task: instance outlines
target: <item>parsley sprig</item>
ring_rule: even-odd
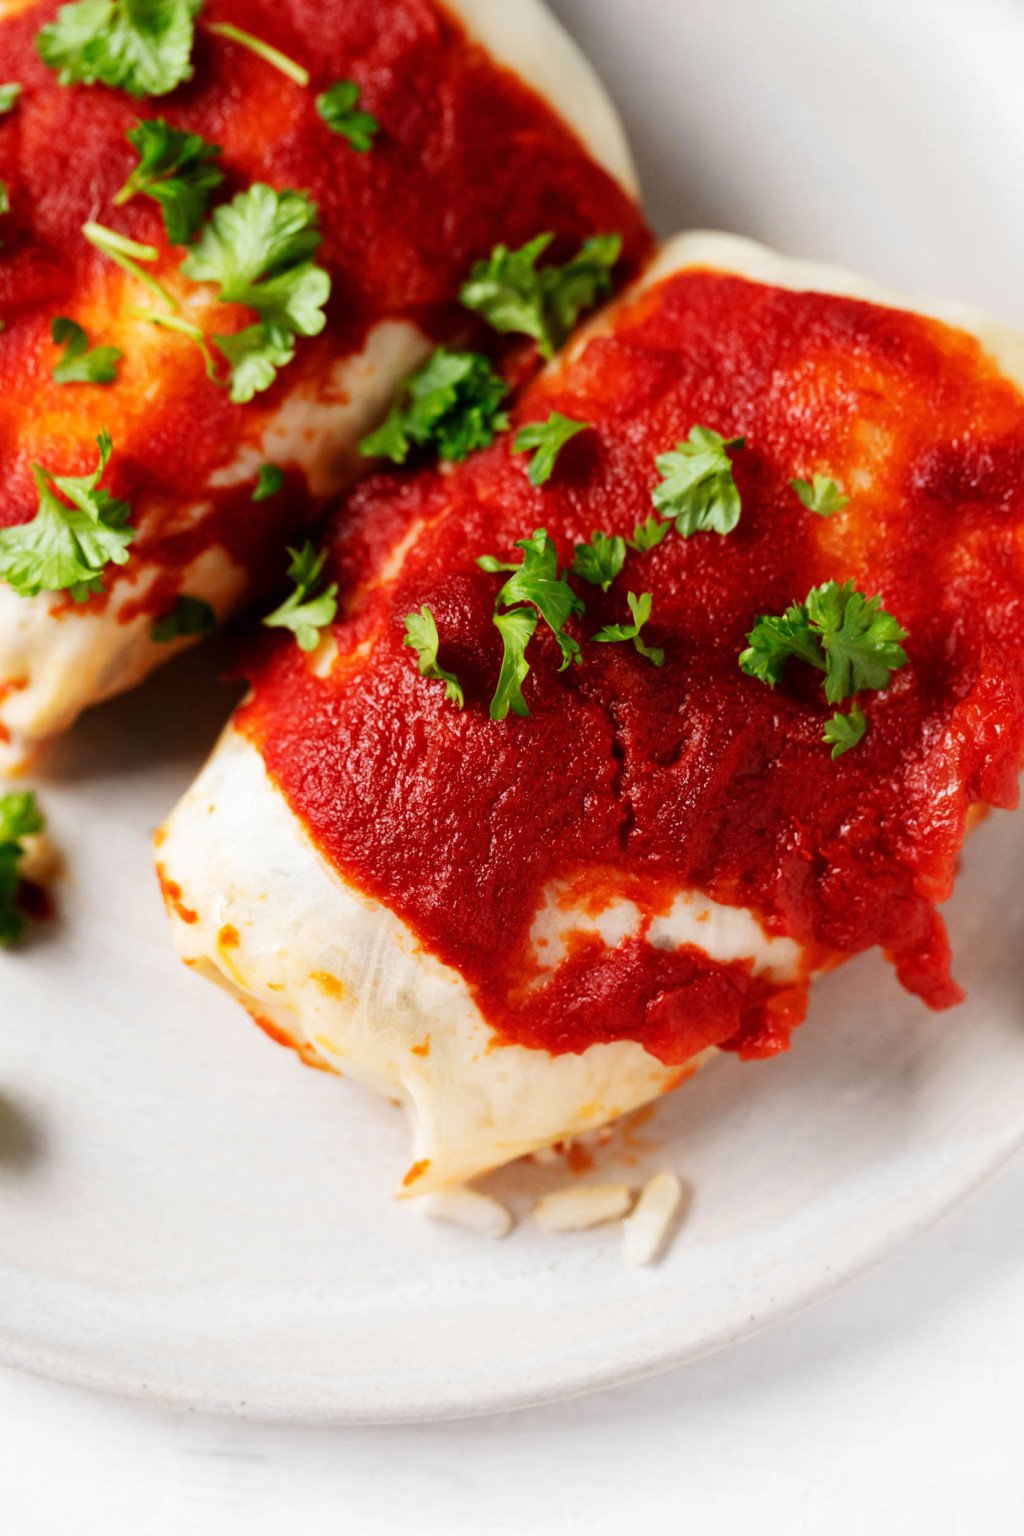
[[[641,637],[641,630],[650,619],[652,608],[652,593],[645,593],[638,597],[631,590],[627,595],[627,601],[632,617],[632,624],[609,625],[602,628],[591,637],[596,642],[617,642],[632,641],[637,652],[658,667],[664,665],[665,655],[662,649],[647,645]]]
[[[536,265],[554,237],[545,232],[515,251],[498,244],[487,259],[477,262],[460,291],[461,304],[480,315],[498,332],[523,334],[534,338],[543,357],[550,358],[570,333],[580,315],[611,290],[611,272],[621,252],[622,240],[618,234],[601,234],[586,240],[575,257],[563,264]]]
[[[346,138],[351,147],[362,154],[370,151],[380,126],[376,118],[369,113],[359,109],[360,89],[357,83],[350,79],[340,79],[316,97],[315,105],[318,115],[333,132]]]
[[[626,557],[626,541],[619,535],[610,536],[599,530],[594,530],[589,543],[576,545],[571,570],[573,574],[607,592],[622,568]]]
[[[170,643],[180,638],[205,635],[212,632],[216,625],[216,616],[212,607],[203,600],[183,593],[169,612],[155,622],[151,631],[151,638],[156,643]]]
[[[303,66],[266,41],[234,24],[226,22],[207,22],[204,29],[209,33],[220,36],[246,49],[304,88],[310,84],[310,74]]]
[[[162,118],[140,120],[126,135],[138,156],[138,164],[113,199],[114,205],[122,205],[137,195],[147,195],[159,204],[168,239],[173,244],[183,245],[192,239],[205,217],[211,196],[225,178],[219,164],[220,146],[208,143],[199,134],[175,130]]]
[[[194,20],[203,0],[81,0],[61,7],[53,21],[42,27],[35,40],[43,62],[59,72],[60,83],[102,84],[122,89],[137,98],[167,94],[192,76],[191,55],[194,38]]]
[[[892,672],[906,664],[908,658],[901,644],[907,635],[892,614],[883,609],[878,596],[869,599],[849,581],[843,584],[831,581],[812,589],[804,602],[791,605],[781,616],[762,616],[748,636],[749,645],[739,658],[741,670],[774,688],[781,679],[790,660],[797,657],[825,674],[824,689],[827,702],[837,705],[864,690],[879,690],[888,686]],[[825,739],[844,752],[861,740],[866,728],[851,711],[850,717],[832,717]]]
[[[360,451],[364,456],[380,456],[402,465],[414,448],[435,448],[441,460],[463,461],[474,449],[487,446],[509,423],[502,404],[510,389],[483,354],[469,351],[454,351],[440,345],[423,365],[403,381],[398,392],[396,403],[381,427],[361,440]]]
[[[440,641],[435,618],[430,608],[424,604],[419,611],[406,615],[404,621],[406,633],[404,644],[416,651],[418,671],[426,679],[440,682],[444,685],[445,699],[461,711],[464,705],[464,693],[456,675],[441,666],[438,659],[438,652]]]
[[[109,564],[125,565],[135,532],[128,522],[132,511],[127,503],[114,497],[98,484],[112,453],[111,438],[104,431],[97,439],[100,457],[96,471],[86,476],[56,475],[36,463],[32,467],[38,494],[38,509],[32,521],[0,530],[0,576],[22,597],[65,590],[78,603],[103,590],[103,574]]]
[[[790,485],[803,505],[808,509],[827,519],[845,507],[850,499],[833,478],[816,472],[811,481],[798,478],[791,479]]]
[[[519,429],[514,440],[513,448],[515,452],[534,450],[528,470],[528,477],[531,484],[538,487],[550,480],[558,456],[563,446],[575,436],[591,427],[590,423],[570,418],[557,411],[552,411],[545,421],[527,423]]]
[[[294,583],[294,590],[282,604],[262,621],[265,626],[292,629],[300,649],[307,652],[316,649],[320,639],[320,631],[333,623],[337,612],[337,583],[324,586],[322,573],[326,560],[326,550],[318,555],[312,543],[307,541],[300,550],[288,549],[291,560],[287,577]]]
[[[687,442],[677,442],[674,450],[658,456],[656,464],[662,479],[652,492],[652,500],[657,510],[669,519],[674,519],[676,531],[685,538],[699,531],[714,531],[726,536],[738,525],[741,512],[741,501],[728,451],[743,449],[745,438],[727,439],[712,429],[698,425],[691,428]]]
[[[498,594],[493,621],[503,639],[503,659],[497,688],[490,707],[491,719],[504,719],[510,709],[518,715],[528,715],[529,711],[522,694],[522,684],[530,669],[524,652],[535,631],[539,615],[554,634],[562,654],[561,671],[580,660],[580,646],[564,629],[569,618],[584,611],[584,603],[572,590],[565,572],[559,572],[556,547],[543,527],[515,545],[524,552],[519,564],[488,555],[478,557],[477,564],[487,572],[511,572]]]
[[[330,275],[313,260],[321,242],[316,205],[304,193],[292,190],[277,191],[264,183],[256,183],[216,209],[180,268],[189,280],[217,284],[221,301],[242,304],[256,312],[260,320],[233,335],[214,335],[212,341],[230,364],[230,397],[237,403],[244,403],[272,384],[278,369],[292,360],[296,337],[317,335],[325,325],[324,307],[331,291]]]
[[[117,379],[117,366],[123,355],[118,348],[111,346],[89,347],[87,334],[79,324],[68,317],[60,316],[54,318],[51,325],[51,333],[54,344],[65,347],[62,356],[51,368],[52,377],[59,384],[82,383],[109,384]]]
[[[0,794],[0,946],[9,946],[24,933],[25,919],[17,907],[21,864],[25,854],[24,839],[45,830],[45,820],[39,809],[34,793],[29,791]]]
[[[22,92],[22,84],[15,82],[7,82],[0,85],[0,115],[6,115],[13,110]]]

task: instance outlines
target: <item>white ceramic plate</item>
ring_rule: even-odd
[[[992,817],[974,838],[950,918],[969,1004],[938,1017],[902,995],[881,961],[860,962],[826,981],[790,1057],[750,1067],[723,1059],[661,1108],[633,1145],[619,1143],[630,1179],[669,1164],[690,1178],[697,1194],[685,1229],[664,1264],[639,1273],[622,1267],[613,1229],[563,1239],[524,1226],[503,1245],[425,1222],[389,1198],[406,1153],[399,1113],[299,1064],[256,1032],[237,1008],[171,959],[150,864],[148,835],[189,778],[231,702],[231,691],[205,681],[211,656],[189,658],[134,698],[96,713],[54,759],[42,789],[69,866],[58,924],[0,964],[0,1358],[67,1379],[193,1407],[301,1420],[350,1421],[479,1413],[591,1388],[679,1362],[734,1339],[826,1293],[932,1220],[997,1167],[1024,1140],[1024,818]],[[660,228],[696,223],[732,226],[793,251],[857,266],[894,285],[981,302],[1006,319],[1024,323],[1019,271],[1024,241],[1024,14],[1008,3],[907,5],[888,0],[564,0],[560,8],[624,103]],[[554,1176],[539,1167],[503,1174],[497,1191],[522,1212]]]

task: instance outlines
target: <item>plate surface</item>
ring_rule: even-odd
[[[789,1057],[753,1067],[722,1059],[608,1151],[599,1176],[630,1177],[671,1165],[692,1181],[696,1196],[684,1231],[663,1264],[637,1273],[622,1266],[614,1229],[560,1239],[524,1225],[501,1245],[423,1221],[388,1198],[405,1162],[404,1130],[398,1112],[297,1063],[260,1035],[234,1005],[179,967],[169,953],[149,855],[148,835],[186,784],[232,702],[231,689],[210,682],[211,654],[187,658],[133,698],[97,712],[54,757],[40,785],[69,869],[59,891],[61,921],[0,964],[0,1359],[71,1380],[194,1407],[298,1420],[365,1421],[492,1411],[619,1381],[718,1347],[827,1293],[959,1200],[1024,1141],[1023,818],[992,816],[973,839],[949,917],[969,1003],[941,1017],[903,996],[880,960],[861,961],[826,981]],[[557,8],[591,53],[625,109],[656,220],[663,232],[692,223],[736,228],[793,252],[844,262],[898,287],[978,302],[1010,322],[1024,323],[1018,259],[1024,246],[1024,15],[1007,3],[910,5],[887,0],[686,0],[564,0]],[[529,1167],[501,1175],[495,1191],[525,1214],[534,1195],[565,1174]]]

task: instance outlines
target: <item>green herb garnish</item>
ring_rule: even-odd
[[[278,465],[270,463],[264,463],[259,468],[256,485],[251,496],[252,502],[259,502],[270,498],[279,493],[283,486],[285,477],[283,469]]]
[[[581,313],[593,306],[599,298],[611,291],[611,272],[621,252],[621,236],[607,233],[587,239],[575,257],[561,265],[536,266],[554,236],[545,232],[515,251],[498,244],[488,258],[475,264],[459,295],[464,306],[480,314],[496,331],[526,334],[535,340],[542,355],[550,358],[572,330]]]
[[[663,649],[648,646],[641,638],[641,629],[650,619],[652,607],[652,594],[644,593],[638,598],[631,590],[627,595],[627,602],[633,618],[632,624],[605,626],[591,637],[597,642],[615,642],[632,641],[637,652],[659,667],[664,664],[665,657]]]
[[[0,530],[0,576],[21,596],[34,596],[43,591],[68,591],[76,603],[103,590],[103,574],[108,564],[125,565],[135,530],[129,525],[130,507],[98,485],[111,455],[112,443],[105,431],[97,439],[101,459],[96,470],[89,476],[56,475],[35,463],[33,473],[38,491],[38,508],[33,521]]]
[[[402,465],[413,448],[435,448],[441,460],[463,461],[474,449],[487,446],[508,424],[508,416],[500,407],[508,392],[508,385],[492,368],[487,358],[480,353],[449,350],[442,346],[399,387],[397,402],[380,428],[361,440],[360,452],[367,456],[380,456]]]
[[[294,584],[294,590],[282,604],[262,621],[265,626],[288,628],[294,632],[299,646],[303,651],[313,651],[319,643],[321,630],[332,624],[337,612],[337,583],[323,587],[322,574],[327,552],[318,553],[308,540],[301,550],[289,549],[291,560],[287,576]]]
[[[153,246],[135,241],[91,220],[82,226],[82,232],[86,239],[116,264],[133,276],[172,309],[180,308],[176,298],[139,263],[155,263],[159,258],[159,251]]]
[[[836,712],[826,725],[823,734],[824,742],[832,746],[831,756],[833,761],[859,743],[865,734],[867,724],[865,716],[857,704],[853,703],[848,713]]]
[[[573,591],[564,572],[559,574],[556,546],[544,529],[537,529],[530,537],[516,542],[516,547],[523,551],[522,561],[517,564],[498,562],[494,557],[482,556],[476,562],[487,571],[508,570],[511,574],[498,593],[497,604],[507,608],[525,602],[535,606],[559,643],[563,659],[559,671],[580,660],[580,648],[577,642],[565,632],[565,625],[570,616],[584,612],[584,603]]]
[[[127,138],[139,156],[139,163],[113,199],[114,205],[122,205],[136,195],[147,195],[159,204],[168,239],[174,244],[185,244],[192,239],[205,217],[212,193],[225,179],[219,165],[220,147],[207,142],[199,135],[174,129],[162,118],[141,121],[127,131]]]
[[[192,75],[191,54],[194,38],[194,20],[203,0],[81,0],[61,7],[54,20],[41,29],[35,42],[45,64],[59,72],[60,83],[102,84],[122,89],[137,98],[167,94]]]
[[[424,605],[419,612],[406,615],[405,620],[406,637],[403,643],[416,651],[419,674],[425,678],[443,683],[446,699],[461,711],[464,705],[464,696],[462,688],[456,676],[439,665],[438,659],[439,637],[435,620],[430,608]]]
[[[15,106],[21,94],[23,88],[20,83],[12,82],[0,84],[0,115],[5,115],[11,112]]]
[[[181,270],[190,280],[217,284],[221,301],[243,304],[259,314],[259,322],[231,335],[212,337],[213,343],[227,359],[231,369],[230,396],[237,403],[245,403],[272,383],[278,370],[293,359],[295,337],[317,335],[326,323],[323,309],[332,287],[329,274],[312,260],[321,242],[316,206],[304,193],[291,190],[279,191],[258,182],[226,204],[217,207],[183,262]]]
[[[520,428],[516,435],[513,446],[515,452],[534,450],[528,472],[529,483],[538,487],[550,480],[560,450],[572,438],[591,427],[590,423],[572,419],[556,411],[552,411],[545,421],[529,423]]]
[[[498,628],[503,644],[503,656],[498,680],[489,711],[491,720],[504,720],[510,710],[518,716],[529,716],[529,709],[522,694],[522,685],[530,669],[525,654],[527,646],[537,627],[538,615],[532,608],[520,607],[504,613],[495,612],[492,623]]]
[[[51,368],[52,377],[58,384],[79,383],[107,384],[116,381],[118,364],[123,354],[118,348],[111,346],[89,347],[86,331],[71,318],[60,316],[52,320],[51,333],[55,345],[64,346],[63,356]]]
[[[311,81],[309,73],[305,68],[272,45],[231,23],[211,23],[206,24],[205,31],[220,36],[248,50],[305,89]]]
[[[635,525],[632,537],[625,540],[629,547],[640,553],[645,553],[659,545],[673,526],[672,521],[662,521],[650,513],[644,522]]]
[[[16,906],[20,882],[20,867],[25,854],[23,839],[41,832],[45,829],[45,820],[39,810],[35,795],[30,790],[0,795],[0,946],[8,946],[20,938],[25,928],[25,918]]]
[[[803,505],[808,509],[824,517],[830,517],[847,505],[849,500],[835,480],[819,473],[815,473],[811,481],[795,478],[790,481],[790,485]]]
[[[151,639],[157,643],[169,643],[180,638],[205,635],[213,631],[216,626],[216,616],[212,607],[203,600],[183,594],[179,596],[173,608],[152,626]]]
[[[609,536],[595,529],[589,543],[577,545],[571,569],[573,574],[607,592],[622,568],[626,554],[626,541],[620,536]]]
[[[355,81],[348,79],[338,81],[326,91],[317,96],[315,104],[317,113],[332,131],[346,138],[353,149],[364,153],[370,151],[380,125],[372,115],[358,108],[360,88]]]
[[[741,511],[741,502],[727,450],[743,449],[745,439],[740,437],[727,440],[709,428],[694,425],[686,442],[678,442],[674,450],[658,456],[656,463],[662,479],[652,492],[652,499],[657,510],[674,521],[676,530],[684,538],[700,531],[714,531],[725,536],[737,526]]]

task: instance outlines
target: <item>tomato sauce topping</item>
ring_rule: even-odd
[[[176,574],[208,546],[218,544],[259,583],[280,575],[283,538],[303,530],[316,508],[303,476],[294,470],[284,493],[254,505],[252,480],[207,490],[208,477],[237,458],[240,443],[259,444],[268,417],[303,384],[316,396],[333,363],[360,350],[371,328],[386,318],[411,320],[432,338],[508,346],[476,328],[456,299],[469,267],[500,241],[516,246],[547,229],[557,236],[549,257],[561,261],[596,231],[618,231],[624,237],[623,274],[630,273],[650,244],[640,213],[543,99],[485,54],[441,5],[422,0],[208,0],[197,23],[193,79],[170,95],[140,102],[103,87],[62,86],[37,55],[35,35],[57,10],[56,0],[43,0],[0,24],[0,79],[23,83],[16,109],[0,120],[0,176],[8,186],[12,211],[3,218],[0,286],[0,528],[27,521],[36,513],[32,460],[60,473],[84,473],[96,466],[95,434],[107,428],[116,450],[103,484],[131,502],[139,531],[126,568],[107,571],[106,586],[132,579],[143,562],[168,574],[119,617],[172,607]],[[181,253],[167,245],[157,205],[142,195],[117,208],[111,200],[138,161],[124,134],[140,116],[160,116],[223,147],[224,199],[256,182],[308,191],[318,206],[323,239],[317,258],[333,278],[325,331],[303,341],[270,390],[239,406],[209,380],[194,343],[133,317],[131,307],[151,302],[144,291],[85,240],[80,228],[90,218],[158,249],[162,258],[150,270],[179,294],[196,291],[176,275]],[[80,321],[94,344],[118,344],[124,353],[117,384],[59,386],[49,376],[59,352],[50,339],[50,321],[61,313]],[[340,78],[352,78],[381,127],[370,153],[357,152],[318,117],[315,97]],[[231,21],[308,67],[312,85],[304,90],[254,54],[204,30],[205,21]],[[253,317],[238,306],[221,306],[211,299],[203,320],[209,331],[233,331]],[[182,505],[209,503],[202,518],[181,519]]]
[[[360,486],[336,515],[333,559],[343,598],[334,669],[320,678],[294,644],[271,643],[251,670],[256,693],[239,718],[295,812],[343,875],[402,915],[428,950],[463,974],[499,1038],[559,1052],[629,1037],[672,1064],[713,1043],[754,1057],[783,1048],[804,1011],[808,971],[877,945],[891,957],[905,986],[936,1008],[959,1000],[938,904],[949,896],[971,803],[1013,806],[1024,749],[1024,400],[968,335],[923,317],[846,298],[778,289],[715,271],[691,269],[665,280],[619,310],[567,363],[540,376],[518,405],[518,424],[558,411],[594,425],[564,447],[549,485],[535,490],[509,436],[455,471],[382,476]],[[488,719],[502,648],[491,617],[499,581],[474,562],[545,526],[565,565],[594,528],[626,536],[650,511],[656,459],[698,424],[747,441],[733,459],[744,511],[733,534],[670,535],[651,553],[632,553],[609,592],[574,581],[587,612],[569,626],[582,642],[600,625],[628,621],[626,590],[654,594],[646,639],[666,652],[659,670],[625,644],[584,644],[582,664],[559,673],[557,645],[541,624],[529,649],[528,718]],[[883,692],[862,696],[869,731],[860,745],[833,762],[821,734],[829,713],[817,674],[794,661],[774,692],[736,664],[751,625],[833,578],[879,595],[908,632],[908,660]],[[739,959],[719,964],[694,945],[672,952],[649,940],[652,921],[682,888],[755,912],[767,934],[796,939],[804,957],[789,979]],[[556,969],[545,973],[530,936],[546,892],[565,884],[616,890],[641,912],[639,927],[613,949],[583,926]],[[403,645],[403,615],[430,605],[441,636],[440,661],[462,680],[467,706],[456,712]],[[804,508],[788,483],[818,473],[832,475],[850,495],[849,506],[827,520]]]

